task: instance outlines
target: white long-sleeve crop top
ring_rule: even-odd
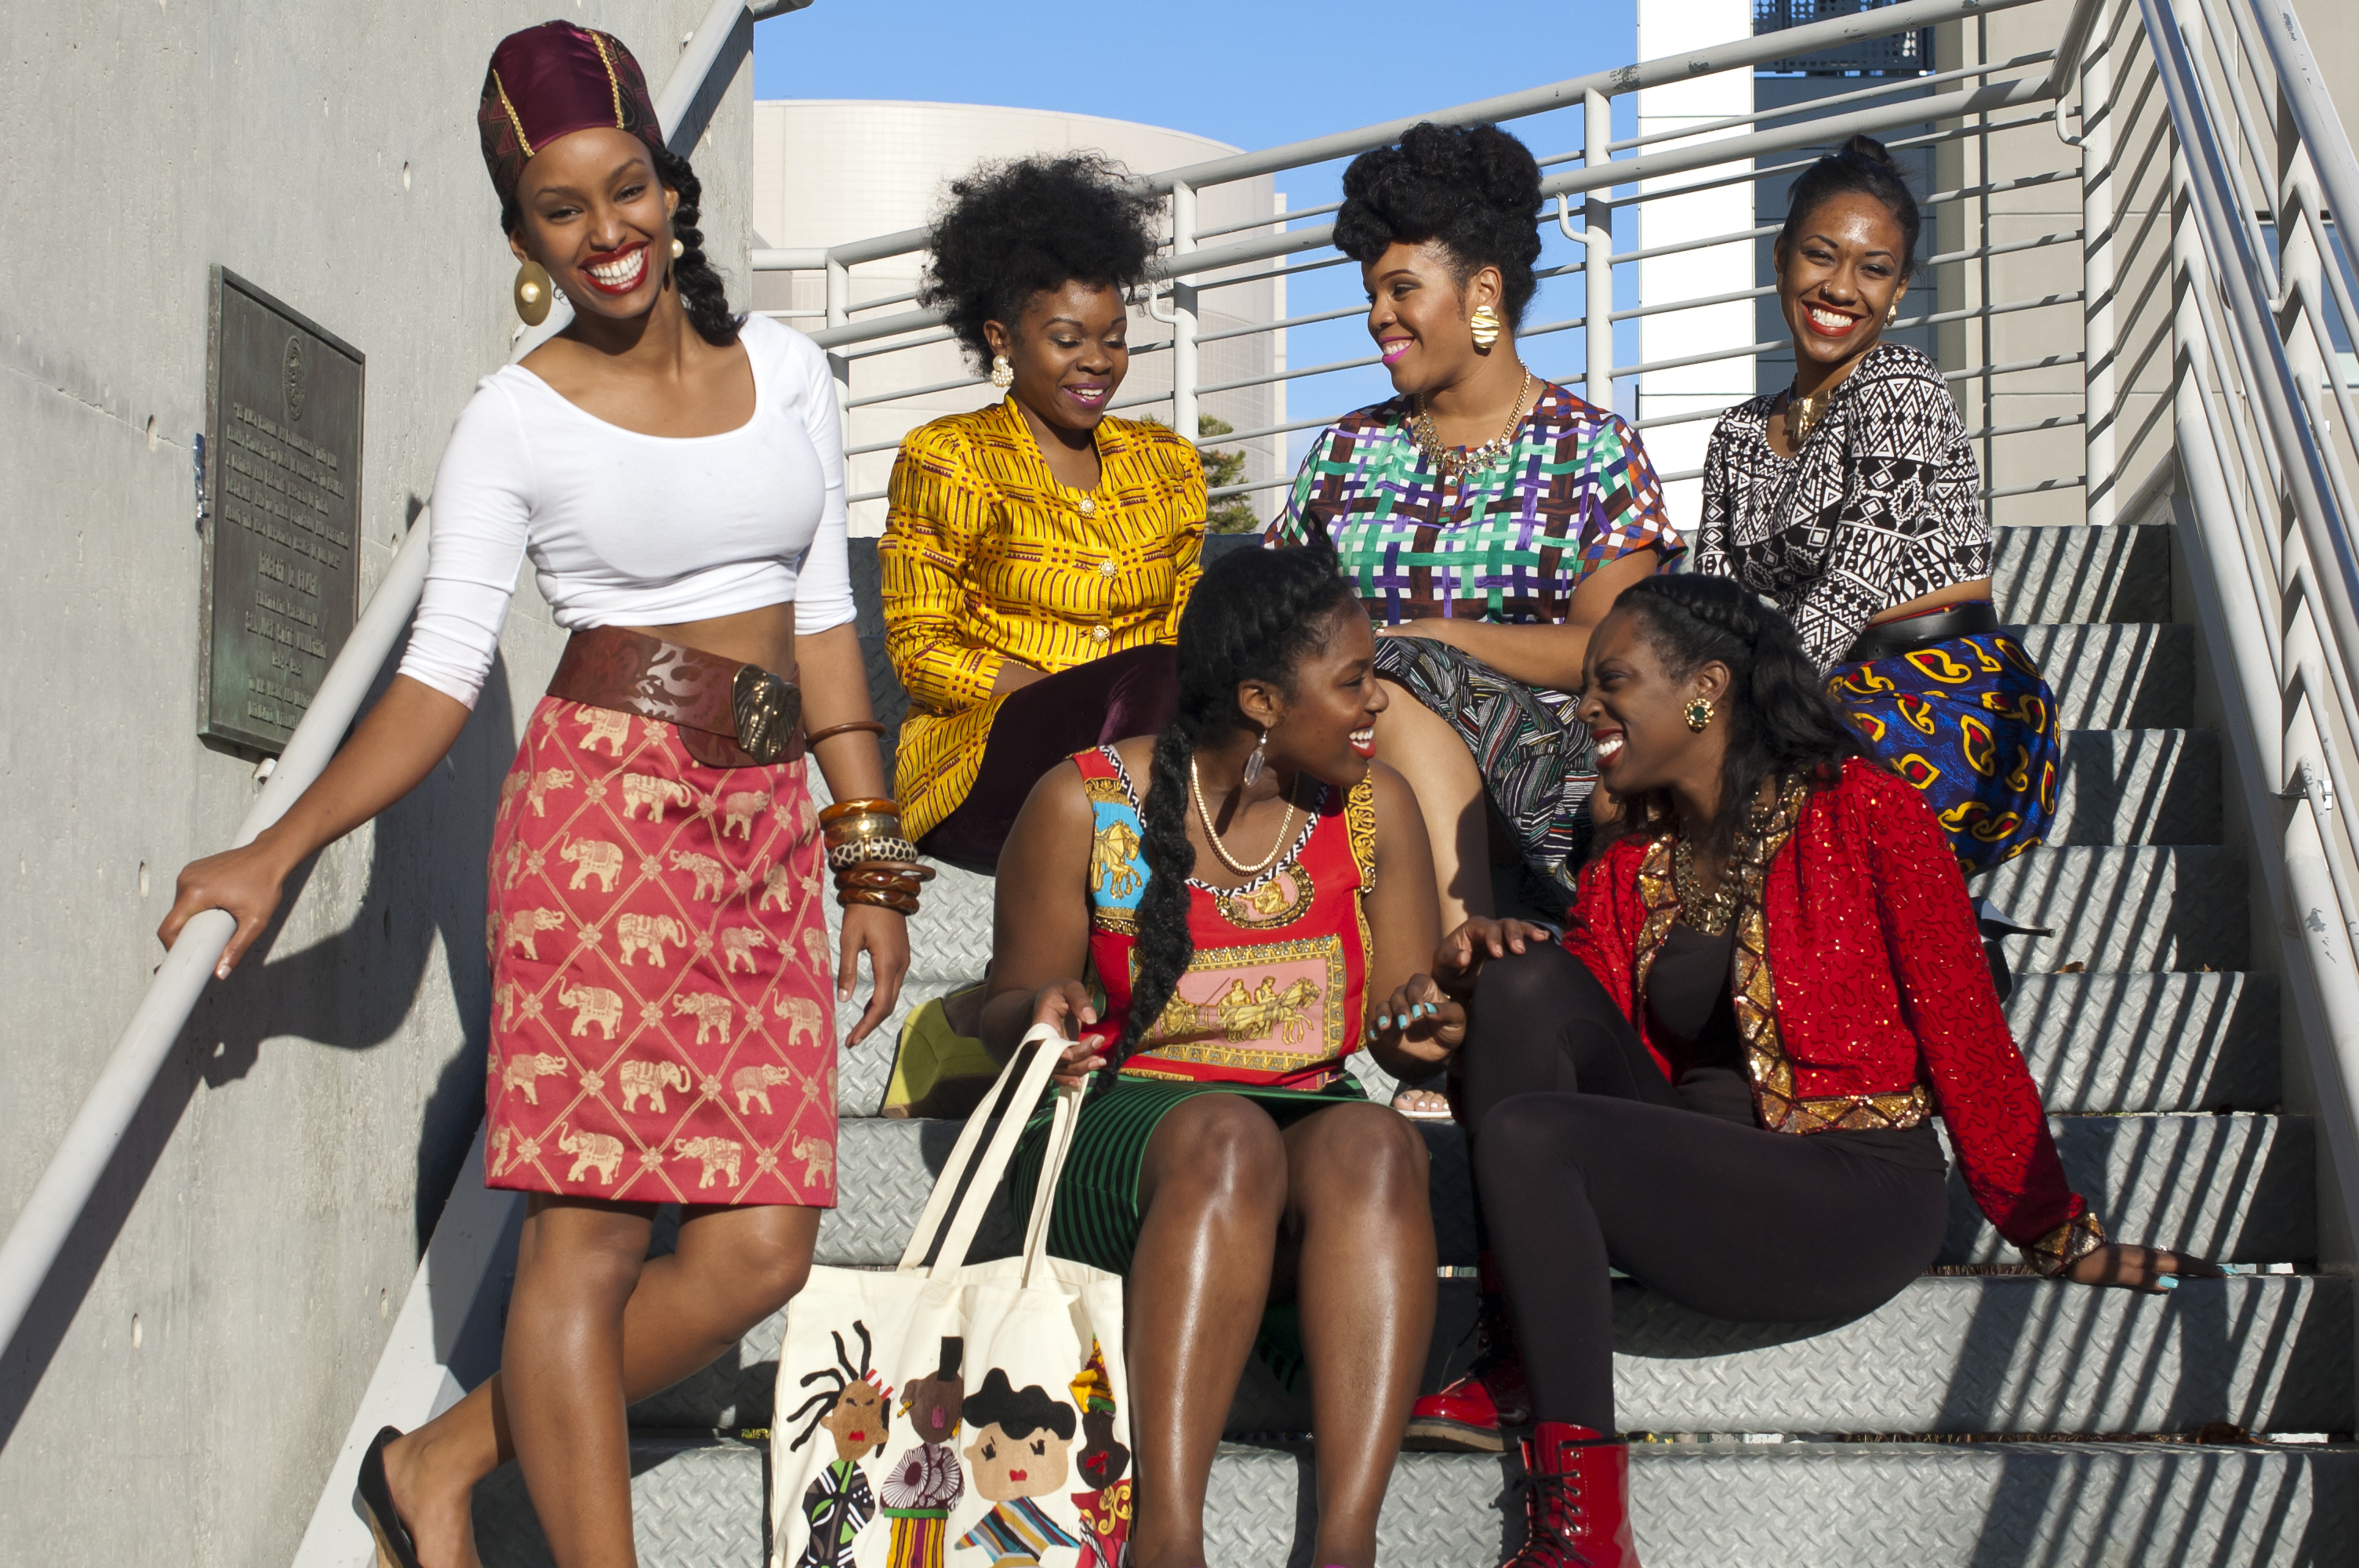
[[[607,423],[574,406],[531,372],[511,364],[484,378],[456,422],[434,481],[428,577],[400,671],[473,707],[491,666],[523,555],[531,555],[538,587],[560,627],[572,631],[611,624],[649,626],[709,618],[793,600],[798,634],[812,635],[854,619],[846,554],[846,507],[838,406],[824,354],[807,336],[766,318],[751,317],[742,330],[756,385],[756,412],[744,427],[718,436],[679,438],[647,436]]]

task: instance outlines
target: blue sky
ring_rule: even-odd
[[[1251,149],[1400,117],[1609,68],[1633,59],[1635,5],[1562,0],[1357,0],[1350,5],[1279,0],[1198,0],[1184,8],[985,6],[939,0],[818,0],[810,7],[756,25],[755,66],[756,97],[903,98],[1053,108],[1173,126]],[[1374,369],[1296,383],[1291,411],[1298,417],[1389,396],[1389,383]],[[1363,326],[1350,319],[1292,331],[1288,357],[1297,365],[1355,357],[1371,351]],[[1343,308],[1363,297],[1353,270],[1331,267],[1289,286],[1289,314]],[[1578,148],[1582,140],[1579,114],[1560,112],[1511,124],[1540,157]],[[1545,373],[1578,375],[1582,335],[1568,331],[1534,341],[1528,361]],[[1334,200],[1342,166],[1282,174],[1279,184],[1298,208]],[[1560,319],[1579,312],[1578,278],[1546,286],[1531,319]],[[1569,258],[1571,245],[1550,231],[1547,264]],[[1631,103],[1617,101],[1617,134],[1627,135]]]

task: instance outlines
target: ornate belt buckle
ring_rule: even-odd
[[[739,667],[733,683],[732,700],[738,745],[757,763],[766,765],[776,761],[785,751],[799,720],[800,691],[774,674],[749,663]]]

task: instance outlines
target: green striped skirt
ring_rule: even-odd
[[[1111,1086],[1095,1090],[1084,1104],[1054,1203],[1047,1250],[1118,1274],[1128,1274],[1141,1223],[1137,1180],[1147,1143],[1165,1114],[1190,1097],[1209,1093],[1233,1093],[1258,1104],[1283,1128],[1327,1106],[1366,1100],[1357,1078],[1347,1072],[1327,1089],[1312,1092],[1270,1089],[1241,1085],[1117,1076]],[[1009,1168],[1011,1212],[1021,1221],[1033,1203],[1052,1111],[1045,1107],[1028,1122]]]

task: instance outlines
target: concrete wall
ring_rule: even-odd
[[[765,243],[781,249],[833,245],[924,225],[944,200],[946,184],[984,160],[1074,150],[1099,151],[1142,174],[1221,157],[1237,148],[1181,131],[1096,116],[991,105],[904,102],[788,100],[758,103],[754,110],[753,225]],[[848,470],[852,494],[882,494],[901,435],[929,419],[998,400],[994,389],[978,384],[855,407],[848,423],[849,444],[856,453]],[[857,399],[961,380],[975,373],[956,344],[939,342],[854,360],[851,393]],[[1126,416],[1170,419],[1171,359],[1153,348],[1169,341],[1170,330],[1138,308],[1131,315],[1134,360],[1115,405]],[[1201,336],[1275,319],[1284,316],[1284,281],[1258,265],[1216,276],[1248,280],[1203,289],[1200,305]],[[1199,351],[1199,384],[1217,384],[1283,369],[1284,335],[1263,333],[1204,344]],[[1212,188],[1200,194],[1198,231],[1249,223],[1284,209],[1269,176]],[[1287,422],[1283,383],[1212,395],[1200,410],[1244,431]],[[853,304],[905,296],[917,287],[925,256],[914,254],[861,265],[850,274]],[[823,278],[815,273],[762,275],[755,298],[761,308],[824,314]],[[1248,482],[1284,477],[1285,436],[1280,435],[1234,444],[1249,453]],[[855,536],[882,534],[886,508],[879,498],[853,503],[850,528]],[[1278,506],[1276,492],[1246,497],[1264,519]],[[821,322],[802,314],[792,324],[813,330]],[[880,306],[880,315],[915,308],[906,304]]]
[[[363,591],[373,587],[430,481],[446,431],[475,379],[507,355],[512,270],[477,149],[473,114],[490,48],[504,32],[547,18],[549,0],[471,0],[413,7],[214,0],[116,5],[29,0],[12,7],[0,108],[26,230],[0,265],[0,516],[8,568],[0,579],[0,802],[10,914],[0,942],[1,1216],[14,1217],[161,957],[153,936],[182,862],[224,845],[255,795],[254,765],[196,742],[200,535],[194,525],[190,439],[205,416],[208,264],[229,266],[366,353]],[[499,777],[559,641],[527,582],[496,676],[457,751],[408,801],[322,856],[294,885],[284,928],[206,1003],[156,1088],[0,1375],[0,1556],[16,1563],[270,1563],[291,1554],[479,1117],[484,1013],[483,864]],[[750,72],[742,70],[701,154],[709,243],[742,283]],[[660,85],[706,0],[586,0],[563,14],[616,32]]]

